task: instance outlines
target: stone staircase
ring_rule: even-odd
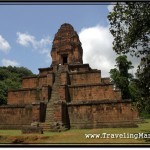
[[[52,89],[51,98],[47,104],[46,113],[45,122],[41,123],[39,123],[39,125],[43,130],[48,131],[55,131],[59,132],[63,131],[68,130],[69,127],[65,125],[61,122],[57,122],[54,118],[55,112],[57,111],[55,107],[55,103],[59,102],[60,98],[59,99],[59,94],[60,78],[61,72],[66,71],[68,71],[68,66],[59,66],[59,68],[57,72],[55,74],[55,79]]]
[[[60,82],[60,78],[61,70],[60,68],[56,74],[55,79],[54,85],[53,83],[51,98],[47,105],[46,113],[46,117],[45,122],[49,122],[54,121],[53,115],[54,117],[54,110],[55,112],[54,107],[54,102],[57,102],[59,99],[59,91],[58,93]]]
[[[39,126],[42,127],[43,130],[56,131],[58,128],[58,132],[60,127],[58,127],[58,124],[54,119],[55,108],[54,103],[59,101],[59,94],[60,78],[61,72],[63,68],[60,65],[59,68],[57,72],[55,74],[55,79],[52,89],[51,98],[47,104],[46,112],[46,116],[45,121],[44,123],[40,123]]]

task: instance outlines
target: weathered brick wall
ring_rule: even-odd
[[[65,126],[69,127],[69,119],[67,107],[66,103],[62,101],[60,101],[54,104],[54,105],[56,112],[55,110],[54,117],[54,121],[57,122],[61,123]]]
[[[71,128],[95,128],[100,127],[106,124],[108,124],[110,125],[114,123],[120,124],[126,122],[132,122],[138,118],[138,114],[136,109],[130,105],[132,104],[130,103],[115,103],[111,102],[113,103],[95,104],[86,105],[88,104],[70,105],[68,105],[68,111],[70,120],[70,124]]]
[[[69,95],[68,91],[69,93],[67,86],[65,85],[63,85],[59,87],[59,97],[61,101],[63,101],[68,102],[69,100]]]
[[[87,71],[85,72],[90,71],[90,69],[89,64],[75,64],[73,65],[69,65],[69,71],[72,72],[84,72]]]
[[[37,89],[29,89],[13,90],[8,92],[8,98],[7,103],[11,105],[12,104],[32,104],[34,102],[48,100],[50,95],[49,92],[49,87],[45,86],[41,87],[43,88]]]
[[[78,73],[71,73],[69,74],[71,85],[85,84],[89,84],[100,83],[101,81],[101,76],[100,72],[82,72]]]
[[[32,107],[32,121],[40,121],[40,115],[41,113],[40,108],[40,104],[33,104]]]
[[[47,76],[40,76],[39,79],[39,84],[38,82],[39,87],[42,87],[43,85],[47,85]]]
[[[95,100],[111,100],[116,99],[115,95],[116,96],[112,86],[114,85],[108,84],[94,84],[96,85],[92,85],[78,86],[69,86],[69,94],[72,102],[73,101],[77,101],[84,100],[82,101]]]
[[[119,90],[114,90],[115,99],[119,100],[123,100],[122,99],[121,91]]]
[[[40,92],[35,89],[21,89],[23,90],[9,91],[8,94],[8,98],[7,103],[10,104],[32,104],[32,102],[37,101],[35,100],[39,99],[39,93],[37,92]]]
[[[100,80],[104,83],[109,84],[110,82],[110,78],[108,77],[104,78],[103,78]]]
[[[54,116],[54,121],[57,122],[62,122],[62,103],[60,102],[58,102],[54,104],[55,109]]]
[[[69,81],[68,77],[68,73],[66,72],[62,72],[60,77],[60,81],[61,85],[67,85]]]
[[[78,71],[82,72],[83,70],[83,72],[88,71],[89,71],[89,66],[88,65],[84,67],[79,67]]]
[[[38,94],[40,94],[39,98],[40,96],[40,100],[44,101],[48,101],[50,99],[51,91],[51,87],[49,86],[43,86],[41,90],[41,93]]]
[[[48,73],[50,74],[40,76],[38,77],[24,78],[22,82],[22,88],[32,88],[41,87],[47,85],[48,85],[52,86],[54,81],[54,74],[52,73]]]
[[[24,78],[22,82],[22,88],[33,88],[37,87],[38,83],[38,78],[36,77],[32,77],[30,78]]]
[[[54,82],[54,73],[50,73],[48,74],[47,75],[47,85],[48,85],[52,86]]]
[[[3,125],[7,125],[5,126],[11,125],[15,126],[20,125],[27,125],[31,124],[32,121],[35,120],[39,121],[39,117],[40,113],[39,114],[40,108],[39,110],[40,106],[41,105],[33,105],[35,106],[29,105],[21,105],[23,106],[19,105],[15,106],[16,105],[9,105],[5,106],[0,106],[0,126]]]

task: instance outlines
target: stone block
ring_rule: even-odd
[[[29,126],[27,127],[22,128],[21,132],[22,130],[22,134],[43,134],[43,131],[41,127]]]

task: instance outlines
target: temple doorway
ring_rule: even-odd
[[[69,56],[66,55],[62,56],[63,65],[68,63],[68,57]]]

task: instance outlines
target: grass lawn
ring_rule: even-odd
[[[0,143],[3,144],[9,143],[13,144],[25,144],[29,143],[34,144],[58,144],[69,144],[85,144],[83,145],[92,144],[97,144],[95,145],[102,144],[133,144],[131,145],[138,144],[149,144],[150,146],[150,135],[149,137],[144,139],[140,138],[135,139],[133,138],[87,138],[86,139],[85,134],[100,134],[104,133],[111,134],[123,134],[125,133],[126,135],[130,133],[130,134],[137,133],[148,133],[150,134],[150,119],[146,119],[147,123],[139,124],[139,127],[137,128],[111,128],[91,129],[72,129],[67,131],[61,132],[46,132],[45,130],[44,134],[23,134],[22,135],[21,130],[0,130]]]

